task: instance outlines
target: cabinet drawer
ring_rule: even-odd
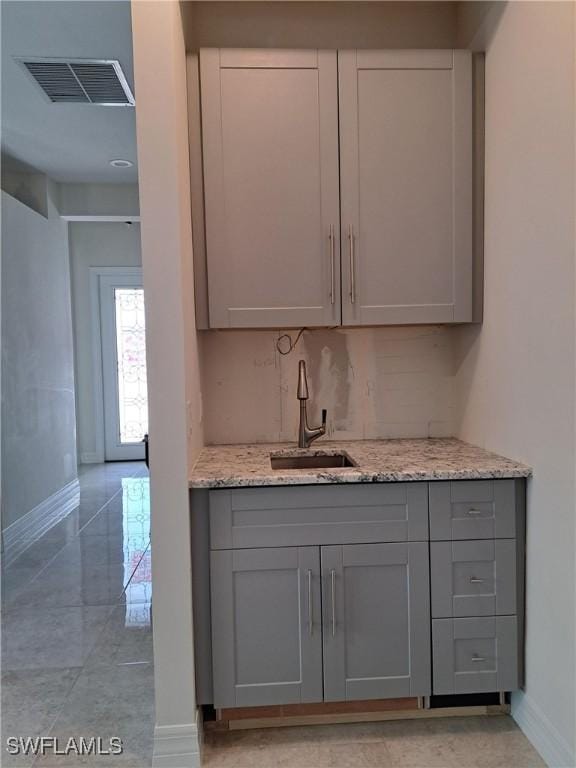
[[[516,532],[515,481],[511,479],[498,480],[461,481],[447,482],[430,482],[429,487],[430,535],[431,540],[515,538]]]
[[[517,632],[517,619],[512,615],[486,618],[434,619],[432,623],[433,649],[433,694],[442,695],[516,690],[519,686],[519,674]]]
[[[454,617],[473,617],[517,614],[516,569],[516,541],[512,539],[431,542],[431,586],[433,618]]]
[[[212,549],[228,549],[261,547],[408,541],[423,541],[428,539],[427,483],[392,483],[394,484],[279,487],[225,489],[210,491],[210,532]]]

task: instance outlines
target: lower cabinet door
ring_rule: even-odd
[[[214,701],[215,708],[318,702],[322,700],[322,658],[319,547],[293,547],[212,551],[211,557],[212,630]]]
[[[343,701],[430,695],[431,689],[429,575],[428,542],[327,546],[321,548],[322,580],[324,669],[324,698],[328,701]]]

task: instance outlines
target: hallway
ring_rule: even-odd
[[[91,757],[44,755],[2,755],[2,766],[103,765],[147,766],[151,764],[154,713],[151,608],[150,527],[148,474],[142,461],[81,466],[79,477],[81,491],[79,506],[2,572],[2,732],[4,745],[7,737],[57,736],[61,747],[70,739],[101,737],[106,748],[110,737],[123,739],[123,755]]]

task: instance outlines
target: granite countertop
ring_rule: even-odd
[[[221,445],[204,447],[191,471],[190,488],[214,488],[344,483],[511,478],[529,477],[532,469],[524,465],[453,438],[342,441],[317,441],[310,449],[300,450],[289,443]],[[309,455],[345,452],[357,465],[348,468],[272,470],[269,455]]]

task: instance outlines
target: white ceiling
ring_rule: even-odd
[[[2,0],[1,4],[2,40],[2,151],[61,182],[122,183],[137,183],[135,119],[135,109],[130,107],[110,107],[82,104],[51,104],[29,75],[13,60],[14,56],[108,59],[118,59],[134,93],[130,4],[127,0]],[[110,159],[127,159],[135,163],[131,169],[119,169],[109,166]]]

